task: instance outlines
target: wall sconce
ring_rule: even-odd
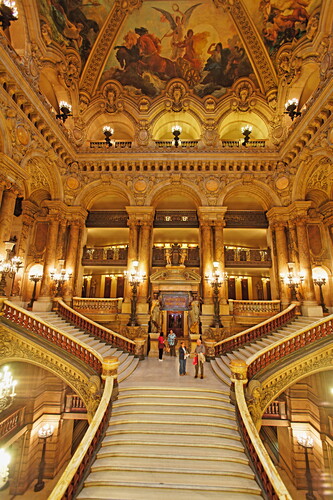
[[[245,126],[241,128],[242,134],[244,135],[244,139],[242,143],[243,146],[247,146],[248,142],[250,141],[250,137],[252,130],[252,126],[248,125],[245,125]]]
[[[14,21],[18,20],[18,11],[16,6],[15,1],[9,0],[0,0],[0,23],[3,30],[4,30],[10,27],[11,22]]]
[[[292,120],[293,121],[295,117],[300,116],[301,114],[301,112],[297,111],[298,103],[299,103],[298,99],[295,98],[288,100],[285,105],[286,110],[284,114],[288,114]]]
[[[113,143],[111,140],[111,138],[114,132],[114,130],[112,127],[108,126],[104,126],[103,128],[103,132],[105,137],[105,141],[110,148],[113,144]]]
[[[1,448],[0,451],[0,491],[5,489],[7,486],[9,474],[9,470],[8,468],[10,461],[10,455],[5,450]]]
[[[172,142],[172,145],[176,147],[176,148],[181,145],[180,135],[182,131],[182,127],[179,125],[174,125],[171,130],[173,135],[174,135],[174,138]]]
[[[59,104],[60,113],[56,115],[57,120],[58,119],[61,119],[63,122],[64,123],[70,115],[71,116],[72,116],[71,112],[72,110],[72,106],[65,101],[60,101]]]

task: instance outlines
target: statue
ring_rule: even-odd
[[[151,333],[156,333],[160,332],[161,328],[161,318],[160,301],[157,293],[154,293],[154,298],[151,303],[150,317],[151,323]]]
[[[191,308],[189,309],[188,320],[189,329],[191,334],[199,334],[199,330],[200,308],[200,302],[196,296],[192,300],[191,304]]]
[[[172,259],[172,249],[170,248],[165,248],[165,252],[166,264],[167,265],[171,266],[172,264],[171,257]]]
[[[181,248],[180,252],[180,256],[179,265],[181,266],[185,266],[185,262],[187,257],[187,248]]]

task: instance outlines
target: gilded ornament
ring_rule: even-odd
[[[68,177],[66,180],[66,185],[69,189],[74,190],[79,189],[77,188],[81,185],[80,184],[79,180],[75,177]]]
[[[23,125],[19,125],[17,128],[16,133],[17,139],[23,146],[27,146],[29,143],[30,139],[30,135],[29,133]]]
[[[217,180],[215,179],[209,179],[206,183],[205,185],[206,189],[210,192],[215,192],[219,188],[219,184]]]
[[[282,190],[286,189],[289,185],[289,181],[288,177],[284,176],[283,176],[281,177],[280,177],[276,180],[275,185],[277,189]]]
[[[139,192],[144,192],[146,190],[147,186],[146,180],[140,179],[136,181],[135,181],[134,185],[134,189]]]

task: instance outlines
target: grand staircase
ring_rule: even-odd
[[[189,359],[187,363],[188,375],[181,378],[178,373],[178,359],[167,357],[160,364],[156,358],[149,358],[137,364],[133,357],[110,347],[72,326],[54,313],[40,313],[40,317],[60,330],[72,335],[91,346],[102,354],[119,356],[121,362],[119,378],[119,397],[113,405],[112,414],[107,431],[83,488],[77,498],[88,500],[170,500],[171,496],[176,500],[210,500],[229,498],[235,500],[253,500],[262,498],[261,489],[256,480],[243,447],[237,425],[234,406],[229,402],[230,380],[229,361],[236,358],[246,359],[262,349],[304,328],[319,319],[299,317],[287,325],[257,341],[205,364],[205,379],[194,379],[194,368]]]
[[[55,312],[40,312],[34,315],[39,317],[44,321],[61,331],[74,338],[79,340],[96,351],[104,357],[109,356],[113,356],[117,357],[119,361],[118,376],[118,381],[120,382],[126,379],[135,369],[139,363],[139,359],[128,353],[111,346],[97,339],[75,326],[69,323]]]

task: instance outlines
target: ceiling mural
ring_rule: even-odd
[[[210,0],[204,0],[199,3],[184,1],[178,3],[149,1],[145,2],[140,9],[133,12],[127,19],[115,43],[100,81],[100,85],[111,79],[119,81],[131,94],[138,95],[144,94],[154,98],[165,88],[167,81],[173,78],[183,78],[196,94],[202,97],[209,94],[220,98],[240,77],[248,77],[256,83],[255,75],[235,27],[229,14],[217,9]]]
[[[286,43],[294,42],[302,38],[306,33],[311,22],[311,16],[315,15],[320,16],[316,12],[321,4],[321,0],[260,0],[257,2],[249,2],[247,6],[251,13],[259,32],[262,36],[271,56],[275,55],[280,47]]]
[[[44,37],[49,37],[54,41],[61,45],[70,46],[78,50],[83,63],[82,67],[87,59],[100,30],[111,8],[111,2],[108,0],[40,0],[38,2],[41,24],[41,30]]]

